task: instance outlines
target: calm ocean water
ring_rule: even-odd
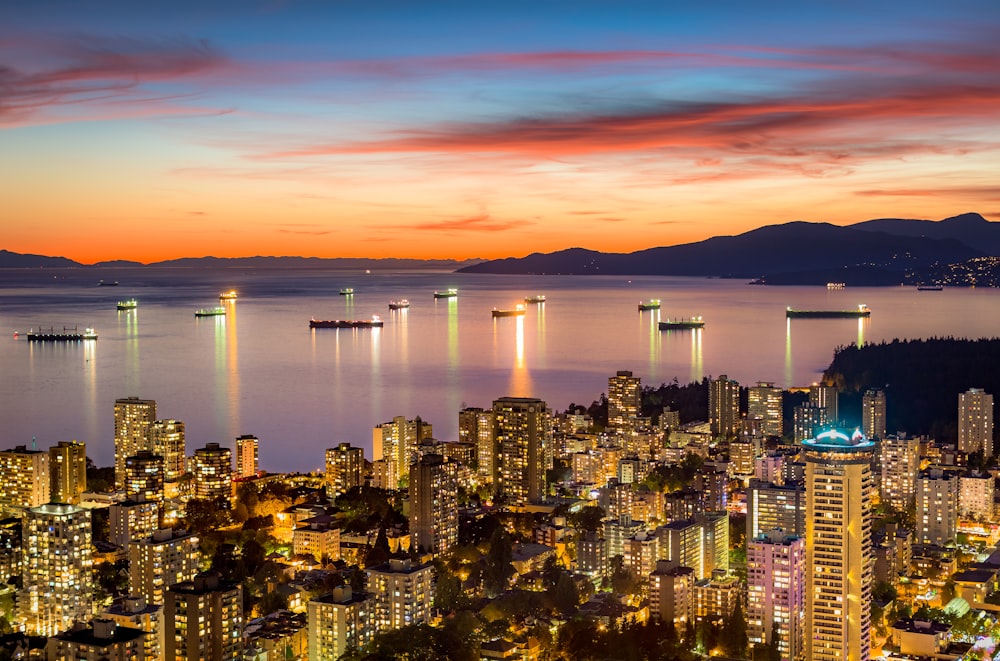
[[[457,437],[457,411],[464,406],[489,406],[494,398],[507,395],[540,397],[561,411],[571,402],[588,404],[606,390],[608,376],[626,368],[650,385],[726,374],[744,384],[765,380],[787,387],[814,383],[831,360],[835,346],[862,341],[939,336],[990,337],[1000,335],[1000,291],[974,288],[921,293],[912,288],[759,287],[733,280],[657,277],[489,276],[423,272],[227,271],[129,269],[93,271],[0,271],[0,441],[4,448],[36,441],[40,449],[72,438],[88,443],[88,454],[101,466],[113,459],[113,400],[130,395],[157,400],[158,416],[185,421],[189,452],[211,441],[229,445],[242,433],[260,437],[261,466],[270,471],[319,469],[324,449],[343,441],[371,449],[371,427],[396,415],[420,416],[434,425],[435,436],[448,441]],[[13,333],[39,327],[93,326],[101,336],[96,343],[30,344]],[[785,320],[784,307],[849,309],[864,302],[874,310],[869,320]],[[358,319],[382,315],[384,329],[309,330],[308,319]],[[703,315],[707,324],[701,332],[657,330],[657,318]],[[493,319],[490,309],[511,307],[535,292],[548,296],[544,306],[529,305],[526,317]],[[232,288],[240,293],[225,317],[194,319],[194,310],[217,305],[219,291]],[[639,300],[661,298],[660,312],[637,312]],[[140,304],[134,312],[117,312],[116,300],[135,297]],[[458,287],[458,299],[433,299],[433,290]],[[408,297],[411,309],[389,313],[387,303]],[[118,287],[97,287],[99,278],[121,282]],[[352,298],[338,295],[346,286],[356,289]]]

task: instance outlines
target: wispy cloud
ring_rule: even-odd
[[[870,189],[855,191],[856,195],[869,197],[888,196],[911,197],[923,197],[944,196],[948,197],[963,196],[989,201],[1000,200],[1000,187],[988,186],[953,186],[949,187],[927,188]]]
[[[393,225],[390,229],[401,229],[440,232],[499,232],[510,229],[535,224],[531,221],[515,219],[505,220],[496,219],[485,213],[476,216],[432,221],[417,222],[412,224],[400,225]]]

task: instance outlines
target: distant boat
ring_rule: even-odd
[[[842,282],[830,282],[826,283],[827,290],[837,290],[846,288],[846,283]]]
[[[524,316],[526,312],[525,304],[519,304],[513,309],[503,309],[493,308],[492,313],[492,317],[496,318],[499,317]]]
[[[198,310],[193,315],[198,318],[204,317],[221,316],[226,314],[226,308],[219,306],[212,308],[205,308]]]
[[[918,291],[942,291],[944,286],[940,285],[920,285],[916,287]]]
[[[220,301],[233,301],[237,300],[238,296],[236,290],[232,290],[220,293],[219,298]]]
[[[354,293],[354,289],[352,288],[342,288],[339,292],[340,295],[345,296],[353,295]]]
[[[452,298],[457,297],[458,290],[454,288],[450,288],[444,291],[434,291],[434,299],[445,298]]]
[[[117,302],[117,310],[121,311],[128,310],[132,310],[137,308],[137,302],[135,298],[127,300]]]
[[[389,302],[388,306],[390,310],[408,309],[410,306],[410,302],[406,299],[401,299],[399,300],[394,300]]]
[[[529,296],[524,299],[525,303],[532,304],[538,304],[546,302],[546,296],[542,294],[535,295]]]
[[[98,286],[104,287],[113,286],[117,286],[119,285],[118,281],[108,281],[100,280],[98,284]]]
[[[309,325],[311,329],[324,328],[382,328],[384,324],[379,316],[374,315],[370,320],[321,320],[311,319]]]
[[[82,333],[78,331],[76,327],[70,328],[66,327],[60,332],[56,332],[51,326],[49,329],[29,330],[26,334],[27,342],[65,342],[88,341],[97,341],[98,335],[94,329],[89,327]]]
[[[797,310],[790,307],[786,308],[786,318],[865,318],[870,317],[871,311],[866,304],[860,304],[857,309],[849,310]]]
[[[659,330],[687,330],[700,329],[704,328],[705,322],[701,315],[689,318],[667,319],[668,320],[658,322],[658,326]]]
[[[661,302],[660,299],[651,299],[647,301],[640,301],[638,305],[638,311],[655,310],[659,310],[661,306]]]

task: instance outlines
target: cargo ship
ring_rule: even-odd
[[[237,300],[238,296],[236,290],[232,290],[220,293],[219,298],[220,301],[233,301]]]
[[[410,306],[410,302],[406,299],[401,299],[388,302],[388,306],[390,310],[408,309]]]
[[[343,296],[349,296],[354,294],[354,289],[352,288],[344,288],[340,289],[339,294]]]
[[[226,315],[226,308],[219,306],[212,308],[205,308],[197,310],[194,314],[196,318],[217,316]]]
[[[658,322],[659,330],[685,330],[702,329],[705,323],[701,315],[689,318],[667,319],[668,320]]]
[[[640,301],[638,305],[638,311],[655,310],[659,310],[661,306],[661,302],[660,299],[651,299],[647,301]]]
[[[841,310],[797,310],[790,307],[786,308],[786,318],[870,318],[871,312],[867,305],[861,303],[857,309]]]
[[[119,285],[118,281],[108,281],[100,280],[98,284],[98,286],[105,287],[113,286],[117,286]]]
[[[434,291],[434,299],[445,298],[452,298],[457,297],[458,290],[454,288],[451,288],[444,291]]]
[[[321,320],[311,319],[309,325],[311,329],[322,328],[383,328],[383,321],[376,315],[369,320]]]
[[[916,287],[918,291],[942,291],[944,286],[940,285],[920,285]]]
[[[137,308],[137,302],[135,298],[127,300],[117,302],[117,310],[121,311],[126,310],[132,310]]]
[[[492,318],[503,317],[521,316],[525,315],[526,311],[525,305],[519,304],[513,309],[503,309],[493,308],[492,313]]]
[[[79,332],[76,327],[70,328],[66,327],[60,332],[56,332],[51,326],[49,329],[29,330],[25,335],[29,342],[69,342],[97,340],[98,336],[96,332],[93,328],[86,328],[84,332]],[[19,334],[15,333],[16,338]]]
[[[542,294],[537,295],[529,296],[524,299],[525,303],[532,304],[536,304],[545,303],[546,299],[546,296]]]

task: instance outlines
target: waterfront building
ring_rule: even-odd
[[[25,510],[22,533],[22,588],[17,597],[18,620],[28,634],[48,637],[69,629],[74,622],[87,622],[92,618],[93,559],[90,511],[71,504],[50,503]]]
[[[907,438],[903,432],[896,435],[888,435],[880,442],[881,454],[881,473],[882,477],[880,487],[882,502],[899,512],[905,512],[914,501],[916,486],[916,476],[919,470],[920,460],[920,438]]]
[[[417,564],[408,559],[392,559],[387,563],[367,568],[367,591],[373,596],[373,605],[370,616],[371,621],[377,632],[385,631],[413,625],[426,624],[430,621],[434,595],[434,568],[431,563]]]
[[[959,499],[960,477],[959,470],[933,467],[920,473],[916,481],[916,543],[943,546],[956,540],[959,509]]]
[[[232,451],[228,448],[222,447],[217,443],[207,443],[205,447],[195,450],[193,463],[194,483],[194,498],[211,500],[219,498],[230,499],[232,494]]]
[[[740,423],[739,410],[739,386],[738,382],[728,379],[726,375],[721,375],[718,379],[710,381],[709,400],[709,414],[710,430],[713,436],[720,436],[728,438],[734,437],[738,433]]]
[[[256,476],[259,470],[259,439],[252,435],[242,435],[237,437],[235,441],[236,449],[236,467],[234,476],[238,478],[248,478]]]
[[[374,610],[374,602],[369,594],[352,592],[351,586],[339,586],[331,593],[310,600],[308,604],[308,657],[310,661],[336,661],[350,649],[361,649],[370,641],[374,633],[374,623],[371,618]]]
[[[242,585],[225,581],[216,573],[201,573],[190,580],[169,586],[164,595],[164,659],[179,661],[236,661],[242,659],[243,609]]]
[[[458,544],[458,499],[457,462],[438,454],[427,454],[410,467],[410,532],[415,548],[436,554],[445,553]]]
[[[200,559],[199,542],[197,537],[187,531],[168,529],[156,530],[149,538],[131,541],[128,548],[129,568],[129,594],[143,598],[149,604],[163,605],[164,601],[164,591],[166,587],[174,584],[192,580],[198,571]]]
[[[29,450],[23,445],[0,452],[0,516],[19,516],[27,509],[40,506],[50,502],[51,487],[49,453],[33,449]]]
[[[47,645],[48,661],[146,661],[150,659],[146,654],[144,642],[147,633],[140,629],[120,626],[115,621],[106,619],[94,619],[89,626],[79,626],[51,636]]]
[[[760,432],[767,437],[781,437],[783,433],[783,392],[781,388],[775,387],[773,382],[757,382],[756,386],[751,386],[748,390],[748,411],[747,416],[748,420],[760,420]]]
[[[826,419],[830,425],[838,425],[840,421],[838,399],[838,390],[836,386],[815,384],[809,387],[809,403],[814,406],[826,409]]]
[[[337,447],[325,449],[325,483],[329,495],[336,496],[345,493],[355,487],[364,486],[365,461],[363,448],[353,447],[350,443],[342,442]]]
[[[187,472],[186,455],[185,427],[183,422],[171,419],[154,421],[149,429],[150,440],[148,449],[154,454],[163,457],[163,474],[165,486],[165,494],[167,498],[175,498],[179,490],[178,483]]]
[[[126,459],[136,454],[141,450],[152,450],[150,442],[150,428],[156,419],[156,404],[154,400],[145,400],[133,396],[115,400],[114,409],[115,478],[116,488],[124,489],[126,481]]]
[[[164,499],[164,463],[162,457],[147,450],[141,450],[125,459],[125,479],[124,488],[128,499],[138,501],[153,501],[161,504]]]
[[[492,484],[495,471],[495,460],[497,452],[495,430],[495,421],[493,411],[480,408],[471,407],[463,409],[459,412],[459,442],[474,443],[476,450],[476,476],[479,483]]]
[[[623,370],[608,379],[608,430],[614,432],[632,432],[635,428],[637,419],[641,413],[641,379],[633,376],[632,372]]]
[[[778,648],[781,661],[796,661],[803,658],[805,641],[806,573],[806,544],[803,538],[787,534],[780,530],[772,530],[749,540],[747,552],[747,572],[748,592],[746,621],[748,637],[752,645],[757,646],[771,643],[772,632],[778,636]]]
[[[109,506],[109,541],[126,550],[133,540],[139,540],[148,538],[159,528],[160,508],[158,503],[154,501],[137,501],[127,500],[120,503],[115,503]]]
[[[50,501],[59,503],[79,504],[81,494],[87,490],[86,481],[86,444],[76,441],[61,441],[55,446],[49,447],[49,466],[51,479],[50,490]]]
[[[807,547],[806,658],[815,661],[866,661],[870,658],[871,636],[871,609],[874,561],[872,551],[872,517],[873,479],[871,472],[875,444],[857,431],[850,435],[837,430],[830,430],[802,442],[802,452],[806,466],[806,543]]]
[[[407,477],[410,465],[414,459],[417,445],[424,440],[433,438],[433,426],[425,422],[418,416],[412,420],[408,420],[403,416],[396,416],[390,421],[373,427],[373,457],[375,461],[385,459],[387,464],[387,481],[392,489],[398,488]]]
[[[552,438],[551,415],[544,401],[532,398],[504,397],[494,401],[493,406],[497,452],[494,483],[496,491],[508,505],[522,505],[540,501],[545,494],[545,470],[549,467]]]
[[[958,394],[958,448],[960,452],[967,454],[975,452],[981,452],[985,458],[993,457],[994,451],[993,437],[994,431],[994,409],[993,395],[986,393],[981,388],[970,388],[967,392]]]
[[[886,412],[887,408],[885,391],[878,389],[869,389],[864,393],[862,403],[862,432],[867,438],[880,439],[885,437],[887,428]]]

